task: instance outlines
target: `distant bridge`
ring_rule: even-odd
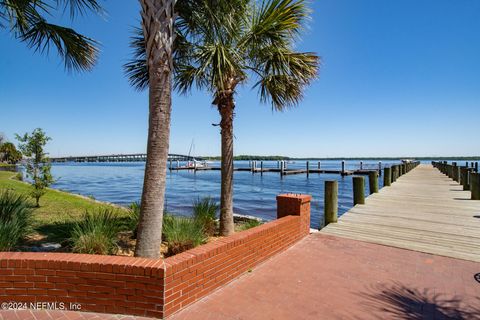
[[[80,156],[58,157],[50,158],[51,161],[55,163],[76,162],[140,162],[146,162],[147,154],[115,154],[113,155],[107,155],[85,156]],[[203,161],[203,158],[184,155],[176,154],[168,154],[168,161]]]

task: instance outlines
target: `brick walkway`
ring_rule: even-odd
[[[247,274],[203,299],[172,316],[169,320],[196,319],[246,319],[353,319],[480,319],[480,283],[475,281],[474,275],[480,272],[480,263],[450,258],[325,235],[317,233],[309,236],[285,252],[273,258]],[[110,316],[87,313],[38,312],[34,315],[29,313],[0,312],[0,319],[10,320],[97,319],[115,320],[122,319],[146,319],[124,316]]]
[[[0,311],[0,320],[152,320],[149,318],[128,316],[122,315],[109,315],[93,313],[70,312],[58,311],[34,311],[23,310],[19,311]]]
[[[194,319],[351,319],[480,319],[480,284],[474,280],[474,275],[480,272],[480,263],[438,256],[319,234],[315,234],[306,238],[284,253],[277,256],[246,275],[187,308],[174,315],[170,320]]]

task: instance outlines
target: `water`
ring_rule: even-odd
[[[351,208],[353,203],[352,176],[342,177],[338,174],[312,174],[307,178],[306,174],[291,175],[281,178],[279,173],[269,172],[263,174],[247,172],[235,172],[234,179],[234,213],[254,216],[267,220],[276,219],[276,195],[283,193],[298,193],[313,195],[311,223],[312,227],[318,228],[323,218],[323,204],[324,184],[325,180],[337,180],[339,184],[339,216]],[[143,181],[144,163],[77,163],[53,164],[52,173],[57,180],[53,187],[62,190],[87,196],[92,196],[98,200],[124,205],[140,200]],[[199,197],[211,196],[218,201],[220,192],[220,171],[215,171],[170,171],[167,175],[166,207],[169,212],[186,215],[190,215],[193,201]],[[341,161],[330,160],[321,162],[322,169],[341,170]],[[305,169],[305,161],[297,161],[288,164],[288,169]],[[346,161],[346,170],[359,169],[359,161]],[[373,161],[363,161],[365,169],[378,168],[378,160]],[[264,161],[264,168],[277,168],[277,161]],[[248,161],[236,161],[234,167],[249,167]],[[310,161],[310,169],[317,168],[317,161]],[[382,161],[382,165],[390,165],[400,161]],[[212,162],[210,166],[219,166],[219,162]],[[368,178],[366,178],[366,194],[368,194]],[[379,181],[381,188],[384,180],[380,176]]]

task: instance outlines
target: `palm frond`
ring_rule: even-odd
[[[103,13],[102,8],[97,0],[55,0],[59,6],[63,6],[64,10],[69,11],[71,19],[72,18],[79,14],[83,15],[90,11],[97,13]]]
[[[131,85],[137,90],[142,91],[148,88],[149,82],[149,78],[148,67],[146,59],[146,55],[145,42],[143,31],[141,27],[135,27],[132,34],[130,41],[130,46],[133,52],[132,57],[123,67],[126,75]]]
[[[253,48],[267,46],[285,46],[297,37],[301,31],[310,11],[304,0],[265,0],[259,8],[255,7],[248,32],[244,36],[241,42],[242,46]]]
[[[91,69],[95,64],[98,52],[98,49],[96,48],[97,42],[78,33],[72,29],[48,23],[43,19],[39,19],[31,24],[29,28],[21,36],[21,40],[27,43],[29,47],[41,52],[48,52],[51,46],[55,47],[58,53],[63,60],[66,70],[71,70],[82,71]]]
[[[299,53],[283,48],[270,47],[265,49],[257,58],[256,70],[260,76],[260,81],[254,86],[259,88],[261,101],[264,102],[271,100],[273,109],[282,110],[289,107],[296,106],[303,97],[304,88],[310,84],[317,77],[320,61],[319,57],[313,53]]]

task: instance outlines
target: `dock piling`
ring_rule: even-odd
[[[391,186],[391,168],[389,167],[385,167],[384,170],[384,186]]]
[[[469,181],[469,174],[470,168],[469,170],[468,166],[464,168],[461,168],[461,183],[463,186],[463,190],[465,191],[470,190]]]
[[[308,178],[309,176],[309,161],[306,161],[306,174]]]
[[[338,181],[325,181],[325,186],[324,209],[324,226],[325,226],[331,223],[336,223],[338,220]]]
[[[372,171],[370,172],[369,173],[369,186],[370,194],[377,193],[379,192],[378,177],[378,172],[376,171]]]
[[[345,161],[342,161],[341,170],[342,175],[345,175]]]
[[[480,174],[478,173],[470,173],[470,179],[471,199],[473,200],[480,200]]]
[[[365,204],[365,184],[364,180],[365,180],[363,176],[354,176],[352,180],[353,180],[353,184],[354,202],[354,206],[358,204]]]

